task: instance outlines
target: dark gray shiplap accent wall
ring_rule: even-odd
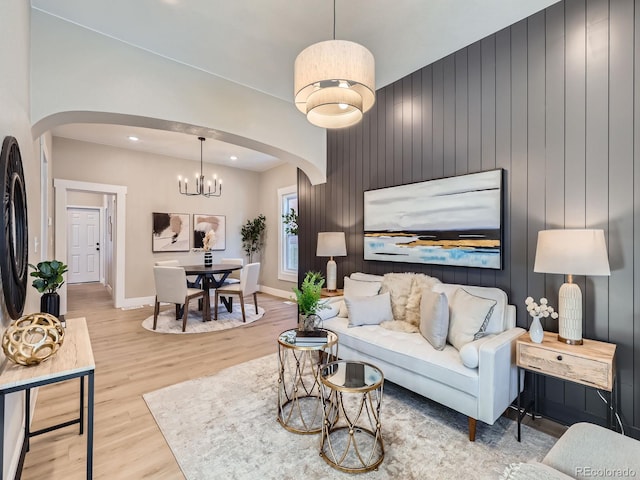
[[[522,303],[527,296],[547,296],[555,306],[562,276],[533,273],[537,231],[547,228],[603,228],[607,235],[612,277],[576,277],[584,294],[584,337],[617,343],[620,411],[626,430],[639,437],[640,429],[640,0],[566,0],[450,55],[378,91],[376,104],[357,127],[328,132],[327,184],[315,186],[299,171],[300,233],[300,275],[311,268],[324,271],[327,259],[315,257],[317,231],[346,231],[348,256],[337,259],[339,280],[354,271],[377,273],[408,271],[424,272],[447,282],[503,287],[518,310],[518,324],[525,328],[530,324]],[[492,169],[505,168],[505,267],[500,271],[369,261],[363,259],[363,194],[364,190]],[[562,421],[590,420],[603,423],[607,409],[593,390],[551,379],[541,380],[541,406],[544,414]],[[545,328],[557,331],[557,325],[549,320]]]

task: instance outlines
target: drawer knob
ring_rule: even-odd
[[[560,355],[558,355],[557,358],[558,361],[562,361],[562,356]]]

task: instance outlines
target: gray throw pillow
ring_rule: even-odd
[[[449,311],[447,298],[445,294],[433,292],[430,288],[423,288],[420,306],[420,323],[419,327],[421,335],[437,350],[443,350],[446,344],[449,324]]]

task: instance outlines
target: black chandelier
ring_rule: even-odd
[[[213,175],[213,180],[208,180],[205,187],[205,178],[203,172],[203,143],[206,139],[203,137],[198,137],[201,143],[200,168],[200,174],[195,174],[196,182],[195,192],[190,192],[188,189],[188,179],[185,177],[183,182],[182,176],[178,176],[179,192],[184,195],[191,196],[201,195],[208,198],[211,197],[220,197],[222,192],[222,179],[218,179],[216,174]]]

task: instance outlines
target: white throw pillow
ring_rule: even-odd
[[[449,343],[459,350],[466,344],[484,336],[487,325],[497,302],[494,300],[472,295],[462,288],[458,288],[455,292],[450,302],[450,317],[448,338],[447,339]]]
[[[348,313],[349,322],[347,326],[352,327],[366,325],[377,325],[384,321],[390,320],[393,318],[391,310],[391,306],[389,293],[385,293],[380,295],[370,296],[359,296],[345,297],[345,302]]]
[[[482,344],[494,337],[495,337],[495,334],[491,334],[483,337],[477,340],[470,342],[466,344],[459,350],[459,354],[462,361],[465,366],[469,368],[477,368],[479,364],[479,350]]]
[[[424,288],[422,292],[420,307],[420,311],[421,315],[419,328],[422,335],[436,350],[443,350],[446,344],[449,324],[449,311],[447,298],[445,294],[433,292],[430,288]]]
[[[352,280],[348,277],[344,277],[344,290],[343,294],[345,299],[349,297],[370,297],[378,294],[381,286],[381,282],[361,281]],[[349,315],[345,303],[343,303],[337,316],[345,318]]]

